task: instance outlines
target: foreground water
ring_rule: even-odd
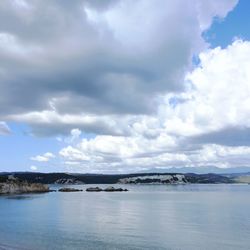
[[[175,186],[167,185],[147,185],[125,186],[131,190],[125,193],[89,193],[85,192],[77,193],[51,193],[35,195],[15,196],[0,196],[0,249],[54,249],[106,249],[110,250],[115,249],[188,249],[192,250],[213,249],[250,249],[250,185],[179,185]],[[85,189],[88,185],[78,186]]]

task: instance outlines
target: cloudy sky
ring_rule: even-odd
[[[75,0],[0,0],[0,171],[31,171],[50,172],[54,171],[116,173],[145,171],[151,169],[162,170],[171,167],[199,167],[214,166],[224,168],[250,166],[250,19],[248,12],[250,4],[247,0]]]

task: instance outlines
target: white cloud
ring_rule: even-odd
[[[0,122],[0,135],[9,135],[11,132],[10,128],[8,126],[5,122],[1,121]]]
[[[250,89],[250,72],[249,74],[250,62],[249,58],[250,52],[250,42],[238,40],[225,49],[217,48],[208,50],[200,54],[201,65],[187,76],[188,84],[192,86],[190,90],[180,95],[170,95],[166,97],[165,103],[161,108],[161,114],[167,118],[166,123],[166,131],[170,133],[174,133],[185,136],[206,133],[229,127],[237,127],[250,128],[250,101],[249,97]],[[170,102],[171,98],[184,99],[179,104],[177,100],[177,106],[173,108],[166,104]]]
[[[210,27],[215,17],[223,18],[234,8],[238,1],[232,0],[184,1],[180,0],[96,1],[53,1],[19,1],[14,4],[0,4],[0,55],[3,59],[0,63],[0,120],[26,123],[31,127],[33,135],[44,136],[58,136],[59,141],[68,143],[60,150],[59,155],[66,165],[89,171],[137,171],[150,168],[176,166],[191,166],[214,165],[222,167],[249,165],[250,117],[250,42],[237,39],[225,49],[218,48],[209,49],[202,35],[204,31]],[[55,157],[51,152],[30,158],[35,161],[46,162]],[[0,121],[0,134],[6,134],[9,130],[6,123]],[[193,69],[192,56],[200,54],[200,64]],[[82,139],[87,132],[93,135],[90,139]],[[15,97],[18,91],[19,98]],[[65,135],[69,136],[65,141]]]
[[[82,133],[80,129],[76,128],[74,129],[72,129],[70,133],[70,137],[66,138],[65,141],[67,143],[73,143],[78,141],[79,140]]]
[[[74,142],[74,140],[79,138],[82,133],[77,127],[76,129],[72,129],[71,132],[72,139]]]
[[[213,20],[212,21],[211,16],[215,15],[220,18],[225,18],[229,11],[233,10],[234,6],[236,5],[238,1],[237,0],[231,1],[203,1],[197,0],[197,5],[199,16],[199,22],[202,29],[207,29],[211,25]]]
[[[55,156],[55,155],[49,152],[46,153],[42,155],[38,155],[34,157],[29,158],[33,161],[43,162],[47,162],[56,157]]]
[[[33,165],[29,168],[33,171],[37,171],[38,169],[38,167]]]
[[[234,167],[249,166],[250,156],[250,147],[246,147],[242,146],[234,147],[218,145],[213,144],[209,144],[202,147],[203,148],[195,153],[198,153],[190,156],[192,164],[192,166],[204,166],[209,165],[207,166],[228,167]]]
[[[167,151],[172,151],[175,147],[175,142],[173,138],[164,134],[152,140],[142,136],[130,137],[126,137],[102,136],[98,136],[92,139],[83,139],[82,142],[74,146],[70,146],[63,148],[60,152],[60,154],[67,163],[71,163],[72,166],[74,162],[83,167],[92,167],[91,171],[100,170],[113,170],[121,167],[124,171],[128,171],[131,167],[130,171],[134,171],[138,166],[141,167],[161,166],[165,164],[176,164],[182,162],[187,158],[184,154],[178,153],[177,154],[167,153]]]
[[[105,170],[134,171],[141,169],[176,166],[212,166],[225,167],[248,166],[250,161],[249,155],[250,149],[249,142],[246,146],[246,139],[234,146],[235,134],[241,137],[250,139],[250,101],[249,97],[250,89],[250,42],[238,40],[225,49],[217,48],[204,51],[200,56],[201,62],[199,66],[187,75],[186,82],[186,91],[179,94],[168,94],[162,97],[157,116],[139,116],[130,120],[129,131],[130,136],[108,136],[100,135],[90,139],[84,139],[79,143],[67,147],[61,150],[60,154],[65,161],[79,164],[85,169],[90,167],[94,170],[101,171]],[[204,136],[209,137],[209,143],[204,140]],[[224,133],[230,128],[230,133]]]

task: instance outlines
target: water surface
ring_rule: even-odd
[[[173,250],[182,249],[194,250],[209,249],[250,249],[250,185],[194,185],[125,185],[131,191],[119,193],[90,193],[86,192],[74,193],[53,193],[17,196],[0,196],[0,249],[34,249],[38,250],[49,249],[109,249],[169,249]],[[89,185],[76,186],[85,190]],[[103,187],[108,185],[98,185]]]

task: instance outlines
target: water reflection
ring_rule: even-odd
[[[136,185],[127,187],[131,190],[125,193],[89,193],[85,192],[77,193],[50,193],[39,196],[35,195],[23,196],[26,202],[21,202],[18,195],[16,198],[0,199],[0,238],[1,242],[30,249],[168,249],[249,249],[250,241],[250,201],[249,196],[250,186],[222,185],[196,185],[164,186]],[[87,188],[83,185],[82,189]]]

